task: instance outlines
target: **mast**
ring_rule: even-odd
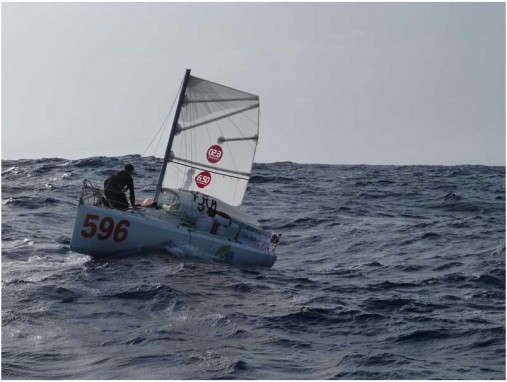
[[[185,75],[182,86],[173,122],[170,134],[168,143],[165,154],[164,159],[155,193],[154,198],[153,205],[157,205],[162,186],[163,180],[170,155],[171,149],[173,143],[174,137],[180,114],[181,109],[184,101],[187,84],[190,76],[190,69],[187,69]]]

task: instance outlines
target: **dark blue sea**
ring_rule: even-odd
[[[162,160],[152,157],[129,156],[123,157],[96,157],[79,160],[53,159],[2,161],[2,379],[505,379],[505,167],[469,166],[410,166],[310,165],[285,162],[255,165],[243,208],[255,216],[267,229],[283,233],[276,264],[270,269],[243,269],[226,264],[193,259],[170,253],[167,248],[98,260],[68,250],[82,181],[86,177],[99,186],[109,174],[131,161],[136,167],[135,181],[138,199],[152,196]]]

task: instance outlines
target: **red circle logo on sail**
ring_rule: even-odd
[[[207,151],[207,160],[211,163],[216,163],[220,161],[223,155],[223,150],[221,146],[219,145],[212,145]]]
[[[195,177],[195,182],[197,186],[197,187],[202,188],[206,187],[211,181],[211,176],[210,172],[206,171],[204,171],[200,173]]]

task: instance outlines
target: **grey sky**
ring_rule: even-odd
[[[505,4],[497,3],[92,3],[2,3],[2,159],[54,157],[81,158],[98,155],[111,156],[142,153],[158,130],[171,106],[186,68],[191,68],[194,75],[259,95],[261,100],[261,130],[256,162],[289,161],[303,163],[370,164],[470,164],[505,165]]]

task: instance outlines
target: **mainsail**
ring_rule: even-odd
[[[188,73],[182,89],[183,94],[176,115],[177,119],[174,124],[165,163],[162,170],[160,187],[164,188],[181,189],[201,192],[235,206],[241,205],[249,180],[258,140],[259,114],[259,97],[251,94],[192,76]]]

